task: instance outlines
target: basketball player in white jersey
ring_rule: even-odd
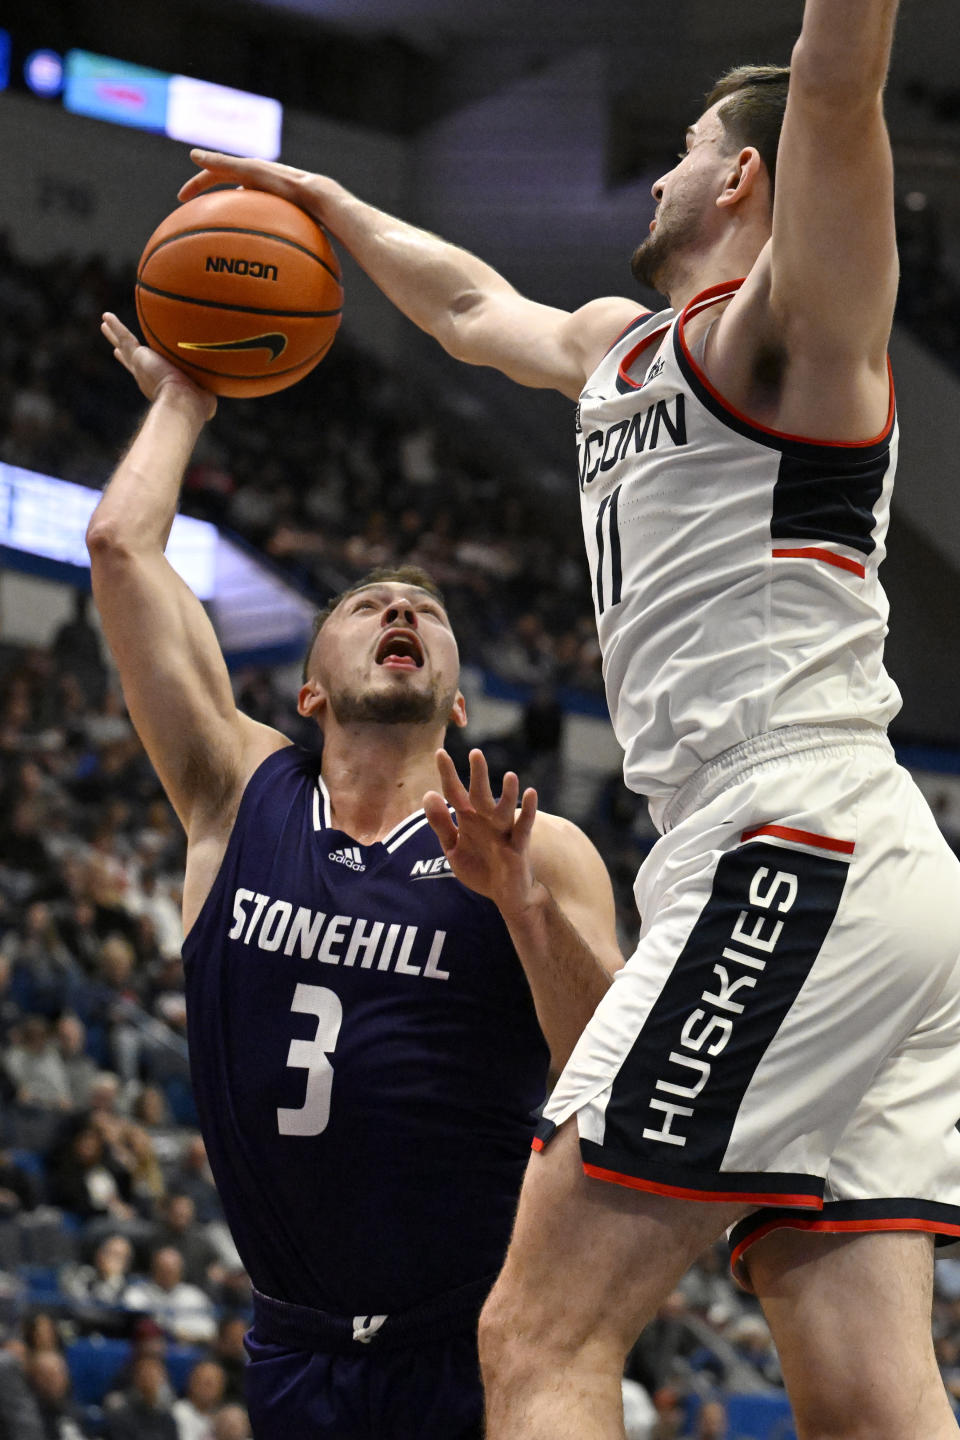
[[[480,1321],[490,1440],[600,1440],[623,1435],[618,1376],[629,1344],[696,1255],[728,1229],[738,1278],[758,1295],[772,1328],[802,1439],[943,1440],[957,1433],[933,1357],[930,1322],[934,1241],[960,1237],[960,870],[884,736],[900,699],[881,662],[887,610],[879,579],[898,435],[886,352],[897,286],[891,153],[881,106],[897,0],[807,0],[791,68],[731,71],[688,132],[680,162],[653,186],[657,214],[634,258],[635,273],[669,297],[670,309],[651,317],[627,299],[600,299],[571,314],[526,300],[480,260],[365,205],[327,177],[194,151],[202,171],[184,186],[183,199],[221,181],[274,189],[314,213],[404,312],[459,358],[577,399],[580,487],[608,697],[630,787],[647,796],[662,836],[637,879],[642,936],[567,1063],[535,1142],[508,1260]]]

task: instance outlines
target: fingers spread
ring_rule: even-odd
[[[443,793],[447,801],[454,806],[457,811],[467,812],[472,810],[471,798],[459,778],[453,760],[445,750],[437,750],[436,755],[436,760],[442,783]]]
[[[513,838],[515,842],[523,843],[528,837],[532,831],[537,812],[538,799],[536,790],[529,788],[523,794],[519,813],[516,817],[513,830]]]
[[[430,791],[424,796],[423,806],[427,819],[435,833],[445,854],[455,847],[458,832],[443,797],[435,791]]]
[[[477,808],[487,811],[495,808],[496,804],[489,781],[489,771],[485,757],[479,749],[472,749],[469,754],[470,776],[470,796]]]

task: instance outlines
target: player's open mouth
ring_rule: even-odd
[[[390,631],[383,636],[375,653],[375,663],[390,669],[417,669],[423,667],[424,659],[422,647],[418,638],[412,631]]]

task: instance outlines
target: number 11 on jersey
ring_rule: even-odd
[[[335,1048],[342,1019],[342,1006],[339,997],[327,988],[298,982],[290,1011],[317,1016],[317,1025],[313,1039],[291,1039],[286,1066],[307,1069],[306,1095],[301,1108],[277,1108],[279,1134],[294,1136],[316,1136],[326,1128],[329,1120],[331,1093],[334,1070],[328,1056]]]
[[[596,606],[598,615],[603,613],[606,607],[603,580],[604,561],[606,548],[604,534],[605,528],[608,536],[610,556],[610,593],[609,604],[612,608],[621,602],[622,576],[620,538],[618,524],[618,502],[622,485],[618,485],[609,496],[604,497],[598,509],[596,523],[597,562],[595,580]]]

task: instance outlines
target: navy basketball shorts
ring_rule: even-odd
[[[639,943],[592,1018],[548,1101],[533,1147],[543,1149],[558,1126],[575,1114],[586,1174],[643,1191],[703,1201],[745,1202],[755,1207],[730,1233],[734,1274],[749,1289],[744,1257],[751,1244],[777,1226],[827,1232],[911,1230],[932,1232],[942,1244],[960,1238],[960,866],[943,839],[919,790],[878,730],[793,727],[748,741],[698,772],[693,792],[640,870],[635,891],[642,919]]]
[[[312,1312],[254,1294],[254,1326],[244,1339],[249,1359],[245,1372],[246,1399],[254,1440],[410,1440],[481,1440],[483,1429],[483,1399],[476,1340],[477,1301],[469,1325],[458,1317],[448,1327],[423,1325],[391,1339],[391,1324],[378,1326],[386,1317],[364,1317],[375,1322],[362,1333],[345,1326]],[[325,1318],[322,1338],[310,1322]]]

